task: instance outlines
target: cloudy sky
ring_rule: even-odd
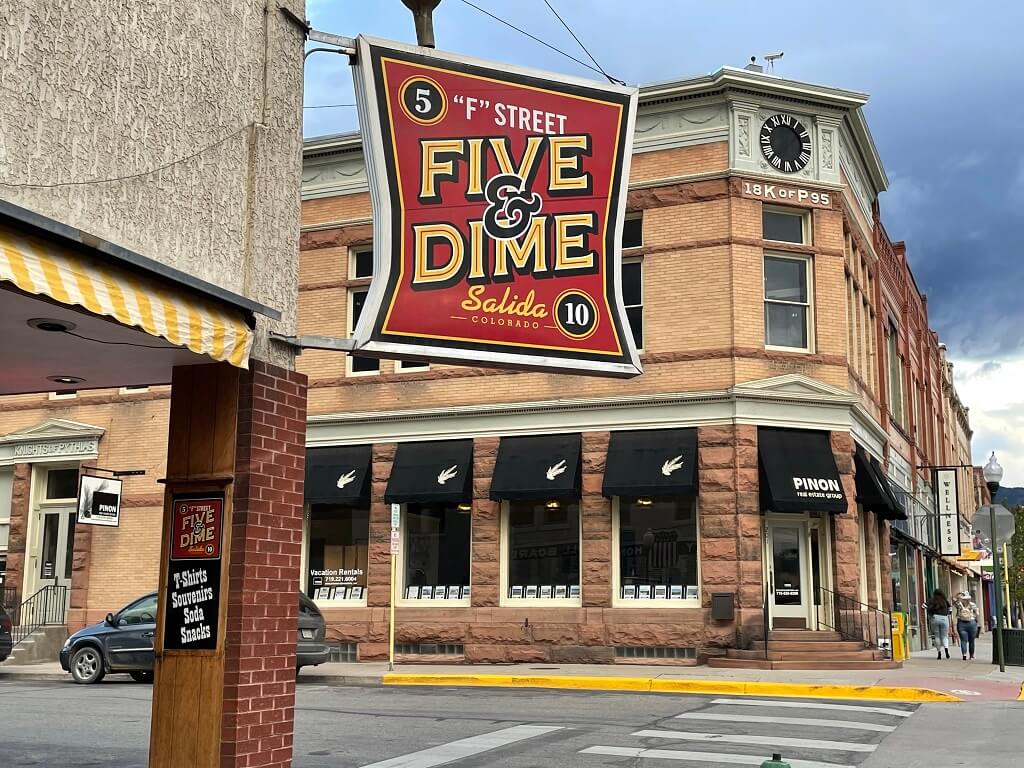
[[[950,348],[961,396],[971,410],[976,464],[994,449],[1006,469],[1005,485],[1024,485],[1024,253],[1019,242],[1024,234],[1024,52],[1018,35],[1024,27],[1024,2],[993,2],[980,14],[977,4],[896,0],[835,3],[654,0],[550,0],[606,70],[627,83],[642,83],[715,71],[722,65],[742,66],[753,55],[784,51],[778,75],[870,93],[867,117],[892,186],[880,199],[889,236],[905,240],[919,287],[928,296],[931,323]],[[594,73],[480,13],[463,0],[443,0],[434,15],[438,47],[490,59],[580,75]],[[362,33],[414,42],[412,17],[399,0],[308,0],[308,15],[315,28],[346,35]],[[587,58],[541,0],[472,0],[479,5],[580,59]],[[306,104],[317,105],[353,102],[347,58],[317,53],[307,61]],[[306,109],[307,137],[357,128],[354,108]]]

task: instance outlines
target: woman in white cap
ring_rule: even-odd
[[[979,611],[969,592],[963,590],[956,598],[953,605],[957,620],[957,630],[960,640],[961,651],[964,660],[968,660],[968,650],[972,661],[975,657],[975,641],[978,634],[978,627]]]

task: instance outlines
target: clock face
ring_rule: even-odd
[[[775,169],[788,173],[796,172],[805,168],[811,158],[811,144],[809,132],[796,118],[785,114],[776,114],[765,121],[760,131],[760,143],[763,156]]]

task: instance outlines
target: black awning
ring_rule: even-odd
[[[855,456],[857,500],[864,508],[882,517],[889,519],[907,519],[906,513],[895,497],[885,477],[877,460],[866,453],[863,448],[857,446]]]
[[[368,509],[370,501],[372,445],[356,445],[307,449],[305,475],[305,502],[312,504],[343,504]]]
[[[828,433],[820,431],[759,427],[758,432],[758,445],[762,509],[775,512],[797,512],[816,511],[838,513],[847,512],[847,502],[841,479],[832,452]]]
[[[471,439],[431,442],[403,443],[398,446],[385,494],[385,502],[390,503],[469,503],[472,499],[473,443]]]
[[[603,496],[637,496],[660,497],[697,495],[698,480],[697,467],[697,429],[690,428],[616,432],[611,434],[602,489]]]
[[[581,434],[575,433],[532,437],[506,437],[501,439],[490,491],[490,498],[496,500],[530,500],[568,498],[578,499],[581,494]]]

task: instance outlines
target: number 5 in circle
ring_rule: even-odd
[[[404,80],[399,89],[399,102],[404,113],[410,120],[421,125],[432,125],[441,121],[447,113],[448,107],[448,100],[445,91],[437,81],[421,75],[417,75]]]

